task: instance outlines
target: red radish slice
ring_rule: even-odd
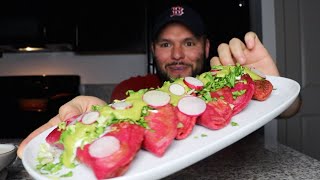
[[[168,93],[156,90],[152,90],[147,92],[143,95],[143,99],[149,106],[156,107],[160,107],[166,105],[170,102],[170,97]]]
[[[76,121],[81,121],[84,115],[85,114],[82,114],[78,116],[75,120]]]
[[[257,74],[259,76],[264,79],[266,79],[266,75],[262,72],[254,68],[250,68],[250,70]]]
[[[215,70],[210,70],[210,71],[212,75],[216,75],[220,70],[213,69]]]
[[[193,116],[197,116],[201,114],[205,111],[206,107],[206,104],[204,100],[198,97],[192,96],[187,96],[181,99],[180,99],[177,106],[179,110],[183,113],[187,115]]]
[[[195,89],[192,89],[186,93],[189,95],[192,95],[195,91]]]
[[[84,124],[91,124],[95,122],[98,118],[99,116],[99,112],[93,111],[94,112],[89,112],[85,114],[84,115],[81,122]]]
[[[89,150],[89,154],[94,157],[99,158],[101,158],[112,155],[112,154],[120,149],[120,142],[116,137],[112,136],[105,136],[95,141],[90,145]]]
[[[132,107],[132,103],[131,103],[124,101],[118,101],[120,102],[116,102],[112,104],[111,105],[112,108],[117,110],[121,110],[128,109]]]
[[[174,94],[177,95],[182,95],[186,92],[185,91],[184,87],[179,84],[171,84],[169,88],[169,91]]]
[[[203,82],[198,79],[194,77],[185,77],[184,79],[184,83],[189,87],[196,90],[201,90],[203,87]]]
[[[68,126],[70,125],[74,125],[76,122],[81,121],[81,120],[83,116],[83,114],[77,116],[75,116],[67,120],[66,122]]]

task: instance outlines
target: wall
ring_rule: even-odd
[[[69,75],[73,74],[80,75],[81,81],[81,85],[79,88],[81,94],[99,97],[105,101],[109,102],[112,91],[116,84],[132,76],[143,75],[147,73],[147,56],[144,54],[111,55],[77,55],[72,52],[56,52],[52,53],[4,53],[2,58],[0,58],[0,76],[31,75]]]
[[[261,0],[261,9],[262,31],[262,35],[263,43],[266,48],[275,61],[276,61],[276,41],[275,28],[276,30],[275,23],[274,1],[275,0]],[[277,126],[278,121],[276,118],[268,123],[264,126],[265,142],[265,147],[269,149],[273,149],[277,148],[278,140],[277,141],[278,135],[278,131],[277,133],[278,124]]]
[[[280,58],[286,76],[297,81],[301,86],[300,97],[301,95],[301,107],[299,112],[294,116],[290,118],[280,120],[278,125],[279,127],[279,139],[281,143],[285,144],[318,160],[320,160],[320,146],[319,142],[320,132],[319,130],[320,122],[319,104],[320,98],[319,94],[320,90],[320,82],[319,78],[320,74],[319,68],[320,64],[319,57],[320,25],[319,21],[320,15],[320,0],[283,0],[281,1],[275,1],[277,26],[277,57]]]
[[[0,76],[21,75],[41,75],[45,74],[49,75],[72,74],[76,74],[81,76],[81,84],[115,84],[131,76],[142,75],[147,72],[147,58],[145,54],[112,55],[76,55],[71,52],[56,52],[54,53],[4,53],[2,58],[0,58]]]

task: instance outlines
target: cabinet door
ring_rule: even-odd
[[[51,51],[59,51],[64,49],[58,48],[57,44],[69,44],[69,50],[71,50],[74,43],[76,35],[75,26],[74,7],[69,3],[61,3],[56,1],[44,2],[40,0],[31,0],[27,2],[16,0],[3,2],[1,5],[2,9],[0,13],[0,45],[7,48],[2,51],[17,52],[19,47],[32,46],[40,46],[47,47]]]
[[[116,1],[109,5],[104,2],[99,2],[87,4],[80,4],[80,8],[77,12],[78,38],[76,45],[76,51],[79,53],[91,53],[89,52],[98,53],[145,53],[145,33],[146,35],[145,26],[145,6],[144,1]]]
[[[6,1],[1,3],[0,19],[0,44],[3,45],[13,45],[11,46],[27,45],[31,43],[36,43],[38,44],[43,43],[43,24],[45,13],[46,6],[42,4],[39,4],[35,1],[25,2],[21,2],[17,0],[10,1]]]
[[[75,11],[76,13],[75,5],[69,2],[51,1],[48,4],[48,8],[46,12],[47,13],[46,20],[44,24],[45,28],[45,32],[46,40],[47,44],[59,45],[60,44],[69,44],[71,49],[75,44],[76,40],[76,16]]]
[[[300,83],[301,87],[300,93],[302,100],[302,104],[299,113],[292,117],[287,119],[281,119],[277,122],[279,126],[278,130],[280,143],[282,143],[318,160],[320,160],[320,145],[319,141],[320,133],[319,129],[320,123],[319,103],[320,99],[319,90],[320,92],[320,79],[319,81],[320,72],[318,69],[320,65],[319,56],[320,26],[319,22],[320,14],[319,10],[320,6],[320,2],[316,0],[307,1],[297,0],[286,0],[284,1],[275,1],[277,35],[277,64],[279,65],[282,76],[293,79]]]

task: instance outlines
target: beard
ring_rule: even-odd
[[[180,65],[189,66],[192,70],[191,74],[188,76],[192,76],[195,77],[195,76],[200,74],[204,72],[205,70],[205,61],[206,59],[204,54],[201,54],[197,60],[197,64],[195,68],[194,68],[192,64],[182,62],[182,61],[173,62],[165,65],[165,68],[172,65]],[[156,66],[156,72],[159,77],[160,78],[162,82],[167,81],[171,81],[175,79],[176,78],[181,78],[180,76],[178,77],[170,77],[170,75],[164,70],[162,70],[157,62],[158,62],[157,57],[153,56],[154,61]]]

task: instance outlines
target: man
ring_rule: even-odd
[[[164,81],[176,78],[188,76],[194,76],[203,72],[205,68],[205,61],[208,57],[209,53],[210,43],[207,38],[205,25],[202,20],[199,14],[188,7],[177,6],[166,10],[155,20],[155,24],[153,28],[151,49],[156,67],[157,75],[149,75],[145,77],[132,78],[127,81],[121,82],[114,90],[111,97],[111,100],[116,99],[123,99],[128,88],[135,91],[140,89],[160,86]]]
[[[124,92],[130,89],[135,90],[143,88],[148,88],[159,85],[165,80],[188,76],[194,76],[204,71],[204,60],[208,58],[210,46],[210,42],[207,38],[204,24],[200,16],[193,10],[185,6],[177,6],[169,9],[159,16],[153,29],[152,44],[152,50],[156,64],[157,76],[151,75],[155,83],[145,83],[140,86],[132,80],[123,82],[136,86],[132,87],[119,86],[113,91],[116,92],[123,90],[121,94],[112,98],[121,99],[125,97]],[[210,65],[231,65],[238,63],[245,66],[254,67],[259,70],[268,75],[279,76],[278,70],[272,58],[260,41],[256,34],[252,32],[248,32],[244,38],[244,42],[237,38],[232,38],[228,44],[224,43],[218,46],[218,56],[211,58]],[[102,105],[106,103],[102,100],[91,96],[80,96],[75,98],[61,107],[58,114],[45,124],[34,131],[20,144],[18,151],[18,155],[21,159],[24,147],[31,139],[47,129],[71,117],[90,110],[92,105]],[[288,111],[287,115],[291,115],[297,112],[299,108],[299,102],[298,99]],[[144,80],[139,79],[139,81],[150,82],[150,76],[145,76],[149,78]]]

